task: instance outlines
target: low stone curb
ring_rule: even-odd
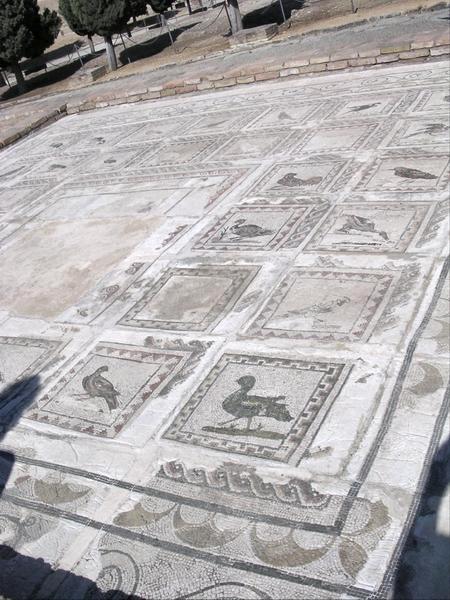
[[[297,77],[316,73],[365,68],[382,64],[438,57],[450,55],[450,42],[449,35],[433,39],[417,39],[407,44],[359,51],[346,51],[346,52],[287,61],[277,66],[255,63],[222,73],[201,78],[168,81],[161,85],[148,87],[143,86],[116,92],[110,90],[102,92],[99,85],[89,89],[83,98],[66,104],[31,122],[21,130],[0,138],[0,148],[4,148],[45,124],[58,119],[65,115],[128,103],[152,100],[179,95],[221,89],[250,84],[255,82]]]
[[[159,86],[128,90],[125,95],[121,93],[116,95],[110,93],[92,95],[81,101],[67,104],[67,113],[71,114],[87,110],[127,103],[133,103],[145,100],[151,100],[178,95],[232,87],[256,82],[295,77],[327,71],[331,72],[339,70],[366,67],[374,65],[450,55],[450,38],[446,36],[431,40],[427,39],[416,40],[411,43],[356,52],[347,52],[288,61],[277,66],[271,65],[265,67],[261,64],[253,64],[219,74],[196,79],[178,80],[169,81]]]
[[[11,134],[7,134],[3,137],[0,137],[0,149],[4,148],[43,126],[49,124],[58,120],[67,114],[67,105],[63,104],[58,108],[44,115],[37,119],[33,120],[22,129]],[[23,119],[25,115],[21,115]]]

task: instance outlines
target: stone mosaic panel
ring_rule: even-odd
[[[309,445],[348,373],[348,367],[341,363],[308,362],[259,356],[224,354],[189,400],[164,434],[165,438],[224,451],[250,455],[283,462],[291,462],[299,459]]]
[[[59,341],[54,340],[34,338],[5,336],[0,336],[0,393],[14,383],[28,378],[33,375],[38,375],[42,369],[51,359],[61,344]]]
[[[201,134],[206,133],[227,132],[231,129],[234,130],[242,128],[252,120],[260,115],[262,111],[261,109],[257,110],[242,108],[244,109],[226,110],[209,112],[192,123],[190,127],[190,133],[197,133]]]
[[[293,138],[289,141],[291,137],[284,132],[277,130],[266,130],[262,133],[249,133],[236,135],[222,145],[211,157],[216,160],[229,160],[246,159],[263,158],[277,153],[282,149],[284,153],[293,142]]]
[[[450,101],[448,91],[439,86],[434,88],[424,90],[421,92],[417,102],[414,106],[413,111],[416,112],[445,112],[448,108]]]
[[[448,117],[444,115],[442,116],[434,116],[429,119],[411,119],[400,121],[395,129],[394,134],[386,144],[394,148],[416,146],[420,147],[437,146],[441,145],[445,147],[448,146],[449,132],[450,127]]]
[[[158,341],[151,339],[148,347],[138,347],[124,344],[100,343],[63,375],[52,389],[38,400],[37,406],[26,413],[27,418],[102,437],[116,437],[143,405],[156,395],[169,389],[169,384],[185,376],[189,367],[197,361],[207,347],[201,343],[190,345],[178,340]]]
[[[197,136],[193,137],[178,137],[167,143],[163,143],[158,147],[151,147],[140,159],[139,164],[143,166],[150,164],[164,165],[165,164],[180,164],[189,163],[195,161],[201,161],[208,158],[212,151],[219,145],[223,144],[223,138],[216,136]]]
[[[387,305],[399,276],[398,273],[382,270],[306,269],[296,268],[287,275],[272,294],[256,319],[248,329],[246,334],[264,337],[282,337],[290,339],[314,339],[356,341],[367,341]]]
[[[375,206],[365,203],[348,202],[334,207],[325,220],[314,234],[306,249],[312,251],[381,253],[388,252],[394,252],[401,253],[406,252],[422,226],[430,219],[435,208],[427,203],[377,202]]]
[[[144,598],[240,598],[262,600],[395,597],[390,588],[438,446],[446,442],[448,365],[447,161],[444,116],[448,111],[447,64],[436,62],[259,84],[238,90],[116,107],[63,118],[0,153],[0,388],[40,372],[43,384],[32,406],[19,406],[12,430],[0,432],[0,482],[7,480],[0,509],[0,593],[24,598],[87,598],[129,595]],[[166,331],[149,337],[148,326]],[[435,500],[426,517],[435,518]]]
[[[234,266],[216,266],[212,265],[188,268],[176,267],[169,268],[159,279],[148,284],[141,298],[118,323],[128,326],[154,329],[204,331],[211,329],[231,311],[234,306],[258,272],[258,267]]]
[[[410,152],[398,150],[378,157],[366,169],[355,189],[359,190],[413,193],[424,192],[435,192],[444,190],[448,184],[448,172],[449,158],[443,153],[430,154],[411,150]]]
[[[350,168],[345,159],[329,156],[320,156],[296,162],[290,162],[278,163],[271,167],[249,191],[248,196],[290,197],[295,196],[308,196],[312,194],[320,194],[327,191],[345,167]]]
[[[297,137],[300,141],[296,145],[292,153],[295,158],[303,153],[313,153],[341,151],[354,151],[369,147],[376,146],[387,134],[389,130],[387,125],[374,122],[349,122],[331,126],[324,126],[299,132]]]
[[[254,204],[235,207],[204,232],[196,243],[194,249],[234,251],[271,250],[286,248],[298,248],[303,242],[328,209],[328,205],[324,203],[316,205],[303,205],[296,204],[277,206],[258,205]]]
[[[374,94],[362,95],[356,97],[349,97],[343,98],[343,101],[337,103],[329,118],[334,119],[345,119],[362,118],[376,116],[386,116],[397,110],[405,100],[405,93],[393,93],[388,95],[378,95]]]
[[[199,217],[208,212],[235,186],[248,170],[240,167],[231,168],[215,167],[196,168],[155,166],[151,168],[140,168],[124,174],[101,174],[85,175],[82,185],[77,178],[68,181],[55,193],[52,204],[39,218],[53,220],[52,219],[121,217],[129,215],[150,216],[159,216],[166,215],[170,217],[183,216]]]
[[[290,128],[302,125],[306,121],[319,119],[324,115],[330,112],[331,107],[329,103],[321,101],[315,102],[297,102],[293,101],[280,106],[271,107],[267,110],[258,118],[248,125],[248,129],[252,130],[256,129],[277,127],[278,128]]]

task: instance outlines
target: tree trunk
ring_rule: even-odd
[[[104,40],[105,40],[108,63],[110,70],[113,71],[117,70],[117,61],[114,47],[111,36],[104,36]]]
[[[228,0],[227,3],[229,11],[231,23],[232,35],[243,29],[242,17],[240,11],[238,0]]]
[[[95,46],[93,41],[92,36],[88,35],[88,40],[90,51],[90,52],[93,56],[95,53]]]
[[[11,67],[12,71],[15,76],[19,93],[25,93],[27,90],[27,85],[25,80],[23,74],[22,70],[18,62],[17,62],[11,65]]]

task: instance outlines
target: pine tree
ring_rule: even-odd
[[[63,2],[60,0],[60,9],[63,15],[66,19],[70,28],[74,31],[84,31],[103,36],[105,41],[109,66],[111,70],[117,70],[117,61],[114,48],[112,41],[112,35],[116,33],[120,33],[125,27],[132,14],[128,0],[67,0]],[[71,7],[67,11],[67,4]]]
[[[164,12],[170,8],[173,3],[174,0],[149,0],[148,3],[151,7],[154,12],[160,14]]]
[[[131,15],[132,16],[134,20],[139,16],[147,14],[147,1],[145,0],[128,0],[129,8]]]
[[[69,25],[72,31],[81,36],[87,36],[88,38],[91,53],[94,54],[95,52],[95,47],[92,38],[95,33],[93,30],[87,29],[83,22],[77,18],[77,14],[74,13],[72,9],[72,0],[59,0],[59,11]]]
[[[36,0],[0,0],[0,67],[11,69],[15,76],[19,91],[24,92],[27,88],[19,62],[24,58],[34,58],[39,56],[49,47],[53,44],[59,32],[61,25],[61,20],[56,12],[45,9],[41,12]]]

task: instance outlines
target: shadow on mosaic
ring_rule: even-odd
[[[2,514],[0,518],[0,597],[10,600],[21,600],[31,597],[38,593],[40,597],[58,598],[57,588],[63,582],[80,591],[78,597],[100,600],[112,599],[117,600],[139,600],[139,598],[116,590],[102,592],[95,583],[87,579],[62,570],[54,570],[50,564],[41,559],[37,559],[20,554],[17,550],[21,547],[21,543],[32,540],[34,533],[39,531],[42,524],[37,516],[30,515],[24,519],[19,519]],[[32,376],[8,386],[0,395],[0,443],[6,433],[17,424],[23,412],[33,404],[40,387],[40,376]],[[0,497],[2,496],[15,463],[14,453],[0,450]],[[41,595],[43,587],[49,589],[49,594]]]

